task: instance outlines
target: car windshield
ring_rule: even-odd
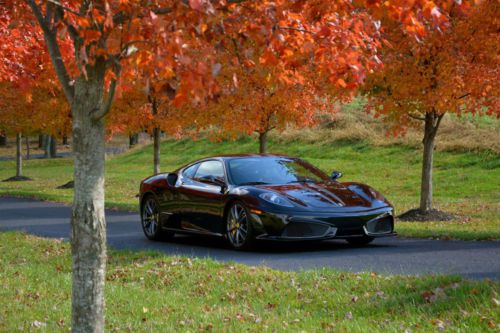
[[[317,182],[328,181],[329,177],[322,171],[306,162],[297,159],[274,157],[249,157],[247,158],[236,158],[228,161],[228,169],[231,180],[236,185],[253,185],[276,184],[285,184],[303,182]]]

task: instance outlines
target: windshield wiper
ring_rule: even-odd
[[[249,185],[265,185],[270,184],[270,183],[258,181],[254,181],[252,182],[247,182],[238,184],[238,186]]]
[[[287,182],[287,184],[294,183],[305,183],[310,182],[315,183],[316,181],[314,179],[306,178],[305,179],[290,181],[291,182]]]

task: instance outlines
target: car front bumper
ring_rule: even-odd
[[[320,240],[336,238],[342,239],[367,236],[375,238],[382,237],[395,236],[393,212],[391,207],[385,207],[381,209],[369,210],[357,212],[333,213],[301,213],[283,214],[279,213],[263,212],[259,214],[252,213],[253,226],[259,239],[289,241],[312,240]]]

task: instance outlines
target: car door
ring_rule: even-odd
[[[202,162],[197,166],[193,176],[184,176],[178,188],[179,198],[178,202],[183,216],[181,223],[181,227],[186,230],[204,233],[215,233],[220,234],[224,232],[221,214],[224,206],[225,198],[222,186],[215,184],[213,180],[216,180],[222,184],[227,184],[225,175],[223,162],[218,160],[208,160]]]

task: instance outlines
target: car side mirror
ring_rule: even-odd
[[[170,173],[166,176],[167,184],[171,187],[175,187],[178,177],[179,176],[175,173]]]
[[[342,177],[343,174],[341,172],[337,171],[334,170],[332,173],[330,178],[333,180],[336,180]]]

